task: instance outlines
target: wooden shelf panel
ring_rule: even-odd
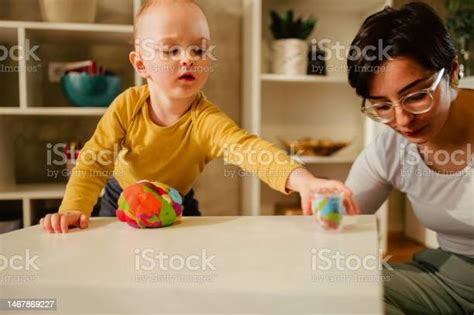
[[[85,24],[60,24],[39,22],[34,24],[39,24],[45,27],[26,28],[27,34],[27,39],[31,37],[36,41],[42,43],[57,43],[61,44],[68,43],[76,43],[78,42],[90,44],[111,44],[132,45],[133,39],[133,26],[127,26],[105,25],[93,24],[89,25]]]
[[[98,32],[114,32],[129,33],[133,33],[133,25],[123,24],[108,24],[86,23],[58,23],[46,22],[12,21],[6,21],[2,20],[0,23],[0,27],[9,28],[22,28],[29,29],[52,30],[77,31]]]
[[[350,164],[354,162],[356,157],[354,156],[332,156],[328,157],[318,156],[297,156],[293,155],[292,158],[293,159],[297,161],[301,162],[305,164]]]
[[[12,185],[0,187],[0,200],[13,200],[26,198],[33,199],[61,199],[64,195],[66,184],[46,183],[40,183],[36,184],[24,184]]]
[[[357,13],[364,12],[370,12],[376,10],[382,9],[387,2],[384,0],[360,0],[356,1],[350,0],[320,0],[316,1],[298,0],[264,0],[264,4],[267,5],[278,4],[279,6],[294,7],[309,9],[315,9],[319,11],[325,11],[336,12],[340,11]]]
[[[269,73],[260,75],[263,82],[293,82],[298,83],[296,82],[305,83],[327,83],[344,84],[348,85],[347,78],[343,77],[326,76],[312,75],[296,75],[292,76],[288,75],[274,74]]]
[[[460,82],[460,86],[461,88],[474,89],[474,76],[464,77]]]
[[[66,183],[35,183],[33,184],[20,184],[5,186],[0,186],[0,200],[11,200],[30,199],[34,200],[39,199],[62,199],[64,195],[66,187]],[[102,196],[104,192],[102,189],[100,196]]]
[[[2,32],[0,40],[17,41],[16,32],[17,29],[25,29],[27,32],[27,39],[32,36],[36,41],[50,43],[79,42],[109,44],[127,44],[131,45],[133,41],[133,25],[98,24],[86,23],[60,23],[38,22],[10,21],[0,21],[0,28]]]
[[[60,116],[102,116],[105,112],[107,108],[95,108],[55,107],[20,108],[14,107],[0,107],[0,115],[24,115],[28,116],[31,115]]]

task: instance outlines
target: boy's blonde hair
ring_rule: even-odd
[[[202,10],[196,2],[195,0],[145,0],[140,8],[138,12],[135,16],[134,23],[134,37],[135,41],[137,39],[139,22],[142,16],[152,7],[159,5],[169,4],[182,3],[187,3],[195,5],[202,11]]]

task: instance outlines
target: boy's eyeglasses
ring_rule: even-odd
[[[445,69],[444,68],[429,78],[431,79],[435,77],[433,84],[429,87],[409,94],[402,97],[396,102],[383,102],[374,104],[370,104],[364,97],[360,111],[376,122],[385,123],[391,122],[395,117],[395,112],[394,108],[401,105],[404,110],[413,114],[422,114],[428,112],[433,107],[433,95],[442,78],[445,73]]]

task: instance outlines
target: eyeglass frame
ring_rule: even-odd
[[[363,98],[361,106],[361,112],[368,117],[377,122],[383,123],[387,123],[393,121],[394,117],[390,120],[384,122],[383,120],[377,120],[373,117],[367,114],[367,110],[372,108],[379,107],[383,104],[390,104],[391,109],[401,105],[404,100],[416,94],[423,92],[427,92],[432,99],[431,104],[429,108],[420,112],[414,112],[410,110],[403,109],[413,114],[422,114],[430,111],[433,106],[433,102],[434,98],[433,95],[438,86],[442,79],[445,73],[445,68],[443,68],[429,78],[430,79],[435,76],[437,77],[430,87],[413,92],[403,96],[396,102],[382,102],[368,106],[364,106],[368,98]]]

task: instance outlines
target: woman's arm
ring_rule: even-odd
[[[384,150],[382,138],[378,138],[361,153],[356,160],[353,165],[345,184],[352,190],[354,199],[358,205],[362,214],[374,214],[387,198],[393,187],[388,180],[386,161],[386,154]]]

